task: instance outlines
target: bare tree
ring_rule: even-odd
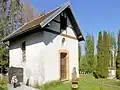
[[[24,14],[25,22],[28,22],[33,19],[39,16],[40,15],[38,10],[33,6],[31,4],[29,0],[24,0],[23,4]]]

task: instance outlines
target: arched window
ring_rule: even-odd
[[[62,38],[62,46],[64,46],[65,40],[65,38]]]

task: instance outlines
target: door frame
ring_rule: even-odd
[[[58,52],[58,60],[59,64],[58,62],[59,70],[59,78],[61,81],[69,80],[69,52],[68,51],[64,49],[60,49]],[[67,53],[68,56],[66,57],[68,57],[66,61],[66,68],[67,68],[66,72],[67,74],[66,79],[63,79],[61,80],[61,70],[59,69],[61,69],[60,56],[61,53]]]

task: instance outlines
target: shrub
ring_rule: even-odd
[[[95,72],[93,72],[93,76],[96,78],[99,78],[98,74]]]
[[[0,78],[0,90],[8,90],[8,85],[7,87],[8,81],[6,77],[3,77],[2,80]]]

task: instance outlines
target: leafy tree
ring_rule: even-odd
[[[94,62],[94,37],[90,35],[87,35],[86,38],[86,44],[85,48],[86,52],[86,57],[88,68],[89,66],[88,72],[93,72],[94,70],[93,66]]]
[[[110,55],[109,52],[109,43],[108,34],[105,30],[103,33],[103,59],[102,66],[103,64],[102,71],[102,76],[105,78],[109,77],[108,76],[108,72],[109,60],[110,60],[109,55]]]
[[[102,65],[103,61],[103,39],[102,32],[100,30],[98,37],[97,50],[97,63],[95,75],[96,74],[95,76],[98,78],[102,77],[102,71],[103,63]]]
[[[7,55],[8,51],[7,53],[8,49],[7,51],[6,48],[4,46],[0,46],[0,66],[1,68],[0,69],[1,73],[5,74],[7,72],[6,68],[7,70],[8,64],[8,53]]]
[[[109,35],[110,34],[105,31],[103,32],[103,36],[101,31],[100,30],[98,37],[97,52],[97,63],[95,75],[97,78],[107,78],[108,76],[108,72],[109,62],[111,58],[110,57],[110,50],[111,46],[114,46],[110,43],[112,43],[111,40],[111,36]]]
[[[81,48],[79,42],[78,45],[78,54],[79,66],[79,72],[80,70],[80,64],[81,52]]]
[[[5,35],[4,34],[5,28],[7,24],[7,16],[6,18],[7,4],[8,0],[1,0],[0,5],[0,41]],[[5,47],[6,46],[3,46],[0,42],[0,72],[1,70],[0,74],[1,72],[2,74],[8,65],[8,58],[6,53],[7,51]]]
[[[118,50],[116,63],[116,78],[119,79],[120,79],[120,32],[119,30],[118,37],[118,44],[117,42],[118,46]]]
[[[81,73],[87,73],[89,68],[87,64],[86,56],[81,56],[80,63],[80,69],[79,69]]]
[[[94,71],[93,72],[97,71],[96,70],[97,64],[97,55],[94,55],[94,59],[93,66]]]

